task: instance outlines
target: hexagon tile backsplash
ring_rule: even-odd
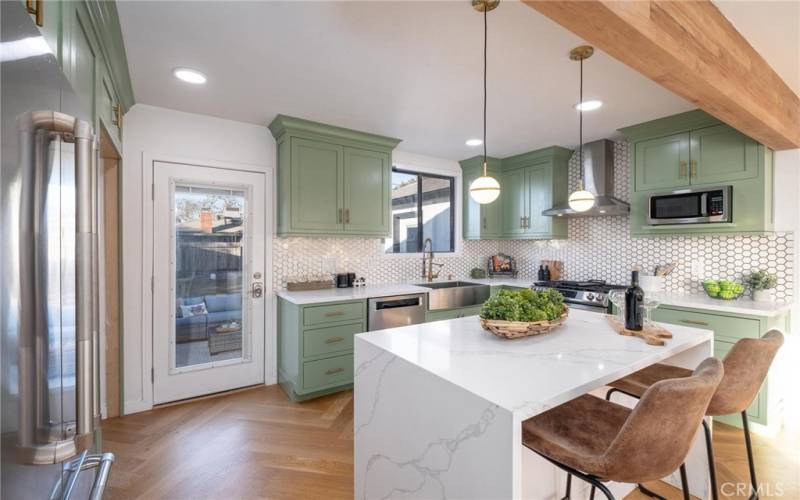
[[[780,233],[758,236],[723,236],[630,238],[628,217],[595,217],[569,219],[568,240],[536,241],[513,240],[501,241],[465,241],[459,255],[436,254],[436,262],[445,263],[439,277],[467,278],[472,267],[485,267],[486,258],[501,251],[516,258],[520,277],[534,281],[540,260],[559,260],[565,263],[564,279],[604,279],[609,282],[623,284],[629,282],[631,266],[638,265],[649,275],[656,265],[675,262],[678,267],[667,277],[666,286],[671,291],[702,293],[702,278],[737,279],[756,269],[765,269],[777,275],[779,280],[775,296],[780,300],[791,301],[793,290],[793,233]],[[422,271],[420,257],[384,255],[382,240],[351,238],[306,238],[292,237],[273,239],[273,283],[276,290],[285,287],[287,281],[335,271],[350,271],[365,277],[368,283],[398,282],[420,279]],[[628,200],[628,142],[615,142],[615,194],[619,199]],[[579,173],[577,160],[574,156],[570,163],[570,185],[573,190],[577,185]],[[693,261],[705,268],[702,276],[692,276],[691,271]]]

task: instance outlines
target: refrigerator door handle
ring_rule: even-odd
[[[90,123],[56,111],[34,111],[18,117],[17,126],[23,150],[33,150],[31,172],[39,173],[44,171],[45,154],[38,150],[44,141],[49,142],[53,136],[60,136],[63,142],[74,143],[75,164],[76,228],[75,252],[76,330],[76,420],[75,435],[62,439],[42,438],[40,430],[40,418],[46,411],[42,406],[41,388],[46,385],[46,369],[37,353],[37,332],[41,327],[36,317],[47,298],[39,296],[45,292],[34,282],[29,284],[28,293],[24,293],[21,305],[24,327],[20,328],[19,381],[20,413],[18,450],[21,460],[31,464],[49,464],[61,462],[88,448],[93,442],[96,419],[95,355],[96,299],[98,293],[93,263],[96,259],[94,248],[95,237],[96,200],[93,192],[95,169],[93,157],[94,134]],[[29,220],[23,245],[31,255],[28,260],[41,258],[37,240],[33,230],[36,220]],[[25,194],[29,197],[25,202],[34,205],[43,198],[41,179],[34,179]],[[25,266],[31,268],[22,271],[26,278],[36,278],[37,263],[31,261]]]

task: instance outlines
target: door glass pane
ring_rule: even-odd
[[[451,204],[453,193],[453,183],[452,178],[438,177],[421,175],[422,189],[422,207],[423,237],[432,239],[432,251],[437,252],[453,252],[452,210]]]
[[[175,184],[174,200],[175,233],[174,278],[175,315],[174,344],[174,368],[235,359],[244,357],[242,340],[245,298],[242,285],[244,268],[243,239],[245,204],[246,200],[244,191],[212,187]]]
[[[392,237],[386,240],[386,253],[398,253],[419,252],[418,205],[418,175],[399,172],[392,172]]]

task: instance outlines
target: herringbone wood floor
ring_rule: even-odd
[[[103,422],[103,449],[116,453],[117,461],[113,467],[106,495],[106,499],[174,499],[178,500],[211,499],[352,499],[353,495],[353,420],[352,392],[348,391],[300,404],[291,403],[277,385],[250,389],[230,394],[170,406]],[[796,441],[777,438],[769,439],[755,436],[755,451],[760,483],[765,484],[783,483],[783,499],[800,499],[798,464],[800,450]],[[717,424],[714,429],[720,482],[748,482],[747,464],[741,432],[731,427]],[[661,483],[647,485],[672,500],[681,498],[679,491]],[[641,494],[633,493],[627,499],[646,499]]]

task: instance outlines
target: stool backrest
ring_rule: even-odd
[[[707,415],[716,416],[743,412],[753,401],[761,387],[778,350],[784,342],[784,337],[782,333],[776,330],[771,330],[759,339],[741,339],[735,343],[723,361],[725,372],[723,379],[709,405]]]
[[[606,452],[605,460],[609,479],[622,482],[643,482],[662,478],[672,473],[684,462],[708,405],[723,376],[724,370],[722,362],[714,358],[708,358],[701,363],[690,377],[663,380],[655,383],[647,389]]]

